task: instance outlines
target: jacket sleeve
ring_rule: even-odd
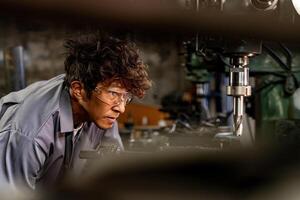
[[[123,143],[120,136],[118,126],[118,124],[119,123],[115,122],[112,128],[111,128],[106,131],[104,136],[103,139],[102,143],[108,142],[112,142],[116,144],[119,148],[119,150],[123,151],[124,150]]]
[[[0,177],[1,185],[5,185],[11,189],[18,189],[22,188],[27,189],[34,189],[35,187],[36,180],[43,164],[46,158],[46,154],[38,143],[33,139],[21,134],[14,130],[8,130],[0,133],[0,152],[1,158]]]

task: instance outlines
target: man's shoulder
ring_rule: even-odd
[[[35,95],[40,93],[41,91],[46,90],[49,88],[54,87],[62,83],[64,78],[64,75],[59,75],[51,79],[47,80],[38,81],[29,85],[25,88],[21,90],[13,92],[10,93],[0,99],[0,108],[1,110],[1,106],[6,103],[16,103],[20,104],[28,98],[32,97],[35,98]]]
[[[34,137],[38,134],[38,130],[56,113],[59,109],[59,101],[61,92],[63,88],[63,76],[60,75],[51,79],[47,81],[42,81],[35,83],[20,91],[9,94],[6,98],[2,98],[6,101],[1,102],[1,105],[11,103],[16,107],[13,112],[7,114],[11,119],[10,123],[14,124],[14,127],[19,130],[24,134],[30,137]]]

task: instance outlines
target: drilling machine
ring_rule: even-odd
[[[255,118],[255,137],[261,142],[268,141],[266,142],[275,141],[281,143],[292,142],[296,142],[297,135],[296,133],[300,126],[300,112],[298,104],[299,100],[299,84],[300,80],[299,53],[299,47],[294,45],[286,45],[282,43],[266,42],[255,40],[228,40],[221,38],[210,38],[204,37],[199,39],[201,46],[199,51],[204,52],[209,51],[218,56],[210,56],[210,64],[204,61],[208,59],[200,59],[202,63],[198,64],[199,70],[207,69],[209,73],[216,70],[229,75],[229,83],[226,92],[228,95],[233,97],[233,127],[232,125],[234,136],[240,136],[243,132],[243,121],[245,112],[250,116]],[[249,80],[249,75],[255,78],[254,90],[252,91]],[[226,70],[222,67],[225,65],[229,67]],[[196,56],[204,56],[197,52]],[[217,59],[223,60],[221,64]],[[201,47],[205,46],[206,50]],[[210,66],[215,64],[215,67]]]
[[[254,56],[261,53],[261,42],[257,41],[249,40],[242,40],[238,41],[230,41],[230,45],[225,45],[223,54],[229,58],[229,84],[226,88],[226,94],[233,97],[233,125],[232,127],[234,136],[241,136],[243,131],[243,116],[245,111],[244,107],[245,103],[245,97],[249,97],[251,94],[251,88],[249,78],[249,59]]]
[[[210,49],[221,57],[223,61],[226,59],[225,65],[229,66],[228,70],[229,78],[229,84],[226,88],[226,94],[233,97],[233,132],[235,136],[240,136],[243,131],[243,121],[245,109],[245,98],[250,97],[251,93],[251,88],[249,80],[249,66],[250,64],[252,74],[256,74],[263,67],[269,63],[262,61],[258,67],[254,58],[254,64],[251,64],[250,59],[256,55],[262,53],[262,43],[259,38],[257,41],[241,38],[236,38],[231,36],[227,37],[220,37],[220,35],[216,34],[209,39],[198,37],[200,36],[197,32],[196,41],[196,51],[202,49],[198,47],[201,42],[206,44],[206,48]],[[239,1],[229,0],[181,0],[187,5],[198,12],[202,10],[209,10],[216,11],[220,13],[226,13],[238,17],[241,15],[256,13],[271,16],[276,20],[285,22],[289,22],[295,19],[293,12],[291,12],[291,2],[287,0],[243,0]],[[261,125],[261,123],[265,121],[264,114],[261,118],[255,118],[260,120],[257,124]],[[268,75],[274,71],[274,66],[268,66],[270,73],[267,72]],[[269,113],[266,108],[262,108],[262,114]],[[273,116],[277,116],[276,112]]]
[[[217,71],[229,74],[229,84],[226,88],[226,94],[233,97],[232,104],[233,102],[233,114],[232,131],[234,136],[241,136],[243,131],[243,118],[245,110],[245,98],[251,96],[251,88],[249,78],[249,62],[250,58],[261,53],[261,42],[257,40],[243,39],[245,40],[226,40],[222,38],[200,38],[196,41],[201,45],[197,45],[205,48],[201,48],[197,51],[195,48],[194,52],[188,51],[191,57],[195,55],[203,59],[197,58],[202,62],[195,65],[195,62],[189,62],[194,64],[194,71],[196,68],[198,72],[202,72],[202,74],[204,69],[209,73],[213,71]],[[187,62],[186,66],[188,69],[188,71],[192,71],[191,67]],[[194,79],[199,79],[198,81],[204,80],[199,76],[194,76]],[[202,52],[211,52],[211,57],[207,59],[207,53]],[[219,67],[224,65],[228,66],[228,70],[225,70],[225,67]],[[195,58],[192,60],[196,60]]]

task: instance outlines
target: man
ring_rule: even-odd
[[[123,149],[119,134],[116,120],[120,114],[125,111],[125,107],[131,100],[133,96],[142,97],[151,86],[146,67],[141,60],[134,44],[98,34],[82,36],[65,41],[66,54],[65,65],[65,75],[60,75],[49,80],[35,83],[20,91],[13,92],[3,97],[0,102],[0,187],[8,185],[17,188],[24,186],[34,189],[43,186],[56,184],[70,168],[76,168],[79,161],[79,150],[93,149],[106,139],[118,141],[119,148]]]

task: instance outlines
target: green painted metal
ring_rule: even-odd
[[[280,67],[278,63],[274,61],[274,59],[270,56],[264,53],[256,56],[250,59],[249,68],[250,66],[250,72],[260,73],[277,72],[283,72],[282,68]],[[295,55],[294,54],[292,65],[292,71],[295,72],[300,72],[300,52]],[[283,59],[284,61],[284,57],[283,56],[279,56]]]
[[[289,74],[281,68],[271,57],[265,54],[263,54],[253,58],[250,62],[250,71],[255,74],[256,82],[256,88],[260,87],[267,83],[272,83],[263,89],[258,93],[254,93],[255,97],[256,111],[256,136],[258,141],[272,141],[277,139],[278,128],[277,126],[280,121],[285,120],[295,120],[300,119],[300,111],[295,105],[293,94],[287,94],[285,91],[286,83],[287,79],[283,76]],[[292,67],[292,71],[294,75],[298,82],[300,82],[300,53],[296,53],[293,59]]]
[[[200,82],[204,83],[205,82],[209,82],[211,78],[211,74],[207,71],[206,66],[204,61],[203,63],[203,58],[198,56],[194,53],[192,55],[191,53],[190,63],[188,63],[188,65],[187,80],[194,82]]]

